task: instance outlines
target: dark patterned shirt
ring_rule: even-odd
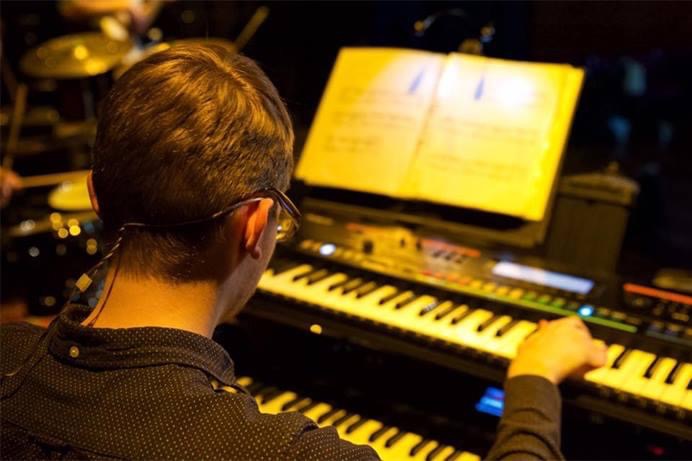
[[[25,324],[3,326],[0,330],[0,371],[5,374],[14,372],[34,350],[33,357],[14,375],[2,378],[2,441],[0,447],[2,458],[42,458],[209,459],[372,459],[377,457],[372,448],[354,445],[339,438],[334,428],[318,428],[314,422],[296,412],[276,415],[261,414],[252,396],[235,383],[232,361],[222,347],[206,337],[181,330],[162,328],[94,329],[81,326],[80,322],[88,315],[90,309],[72,305],[60,315],[53,326],[47,330]]]
[[[91,312],[87,307],[69,306],[47,330],[27,324],[0,326],[0,411],[1,423],[0,458],[5,459],[95,459],[264,459],[345,460],[378,458],[370,447],[354,445],[339,438],[334,428],[321,428],[299,413],[261,414],[252,396],[235,382],[233,363],[223,348],[211,339],[187,331],[165,328],[95,329],[81,326],[80,322]],[[559,443],[560,398],[556,387],[542,377],[520,376],[506,382],[505,413],[500,423],[497,441],[487,458],[517,460],[561,458]]]

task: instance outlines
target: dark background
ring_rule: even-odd
[[[621,263],[623,272],[651,273],[659,267],[692,268],[692,85],[692,2],[459,2],[288,2],[177,1],[166,5],[153,25],[163,30],[163,39],[209,36],[233,39],[260,4],[270,7],[270,16],[243,52],[260,62],[285,99],[295,120],[299,153],[339,48],[352,45],[412,47],[446,52],[455,50],[463,39],[477,36],[480,27],[492,21],[496,31],[493,41],[486,47],[486,54],[495,57],[572,63],[586,68],[587,76],[566,154],[563,174],[594,171],[618,160],[623,172],[640,183],[641,192],[631,217]],[[3,46],[8,62],[15,68],[21,53],[45,40],[75,30],[59,16],[55,2],[2,1]],[[451,9],[463,9],[466,19],[444,13],[422,38],[414,36],[412,23],[431,14]]]

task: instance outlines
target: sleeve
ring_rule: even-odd
[[[560,435],[561,401],[558,387],[545,378],[527,375],[511,378],[505,384],[505,404],[504,413],[499,423],[496,441],[485,459],[491,460],[563,460],[564,458],[560,450]]]
[[[286,459],[306,460],[304,461],[315,460],[341,460],[345,461],[356,460],[378,460],[380,459],[376,453],[371,447],[363,445],[356,445],[341,439],[338,434],[335,428],[331,427],[319,428],[315,425],[310,425],[297,435],[286,454]]]

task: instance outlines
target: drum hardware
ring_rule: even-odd
[[[77,79],[91,77],[105,73],[113,69],[132,48],[133,44],[130,40],[121,41],[111,39],[99,32],[92,32],[63,36],[52,39],[33,49],[23,56],[20,62],[20,68],[26,74],[35,78],[66,79]]]

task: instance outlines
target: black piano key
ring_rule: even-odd
[[[456,450],[445,459],[444,461],[456,461],[463,453],[462,451]]]
[[[631,351],[631,349],[625,349],[620,354],[615,360],[612,365],[611,368],[615,369],[619,369],[622,364],[624,361],[629,355]]]
[[[397,442],[406,435],[406,432],[404,431],[399,430],[399,431],[387,440],[384,447],[388,448],[392,447]]]
[[[445,308],[438,311],[435,315],[435,320],[440,320],[442,319],[452,312],[456,310],[458,306],[454,305],[455,304],[450,304],[449,306]]]
[[[489,318],[478,325],[476,329],[479,333],[483,331],[498,320],[501,316],[500,314],[495,314]]]
[[[354,413],[346,411],[345,414],[338,418],[330,424],[334,427],[337,427],[344,423],[351,418],[354,414]]]
[[[355,291],[356,297],[357,298],[361,298],[371,293],[380,287],[379,286],[376,282],[368,282],[360,287]]]
[[[346,430],[346,434],[349,434],[353,432],[363,425],[367,422],[366,418],[361,417],[360,419],[349,426]]]
[[[410,450],[410,456],[413,457],[430,442],[430,440],[424,438]]]
[[[342,287],[342,293],[345,295],[349,293],[364,284],[365,282],[366,281],[361,278],[355,278],[350,281],[344,285]]]
[[[260,402],[264,404],[269,402],[273,400],[284,393],[284,391],[279,389],[275,387],[270,387],[256,395],[255,398],[260,400]]]
[[[319,402],[310,400],[309,399],[308,403],[299,407],[296,407],[296,410],[301,413],[305,413],[319,404]]]
[[[453,325],[457,324],[470,314],[473,310],[467,307],[466,306],[465,310],[455,314],[452,318],[450,323]],[[463,305],[461,309],[464,309]]]
[[[297,275],[293,276],[292,281],[296,282],[313,274],[320,272],[323,269],[320,267],[313,267],[312,269]]]
[[[401,294],[400,290],[395,290],[395,291],[387,295],[380,299],[379,304],[382,305],[392,300]]]
[[[497,337],[501,337],[511,330],[511,329],[519,323],[519,319],[512,319],[512,320],[497,330],[496,334],[494,335]]]
[[[399,301],[395,304],[395,309],[397,310],[401,309],[409,304],[413,301],[418,298],[418,294],[412,293],[410,295]]]
[[[258,391],[260,391],[266,387],[263,383],[255,381],[256,382],[253,382],[245,388],[250,394],[254,396]]]
[[[310,285],[318,282],[333,274],[329,270],[325,269],[322,269],[318,271],[313,273],[307,277],[307,284]]]
[[[297,396],[289,401],[282,405],[281,410],[283,411],[287,411],[290,409],[294,406],[298,406],[302,403],[307,401],[309,399],[299,396]]]
[[[345,285],[350,282],[348,281],[354,280],[349,277],[346,277],[346,278],[338,282],[336,282],[328,287],[328,291],[332,291]]]
[[[426,457],[426,461],[433,461],[438,454],[445,448],[445,445],[441,444],[437,444],[439,445],[429,453]]]
[[[655,359],[649,366],[646,370],[644,374],[644,378],[649,379],[652,377],[656,369],[662,358],[658,355]]]
[[[666,385],[667,384],[673,384],[678,375],[679,372],[682,367],[682,361],[678,360],[674,367],[669,374],[665,380]]]
[[[372,434],[371,434],[369,438],[369,442],[374,442],[379,438],[392,427],[384,424],[383,426]]]
[[[433,301],[427,305],[422,308],[419,312],[419,316],[424,316],[440,306],[441,302],[442,301]]]
[[[320,424],[322,423],[342,410],[341,410],[337,408],[332,408],[323,414],[317,417],[316,421],[319,425]]]
[[[297,267],[298,263],[294,260],[290,259],[278,258],[273,258],[268,266],[273,270],[274,275],[278,275],[291,269]]]

